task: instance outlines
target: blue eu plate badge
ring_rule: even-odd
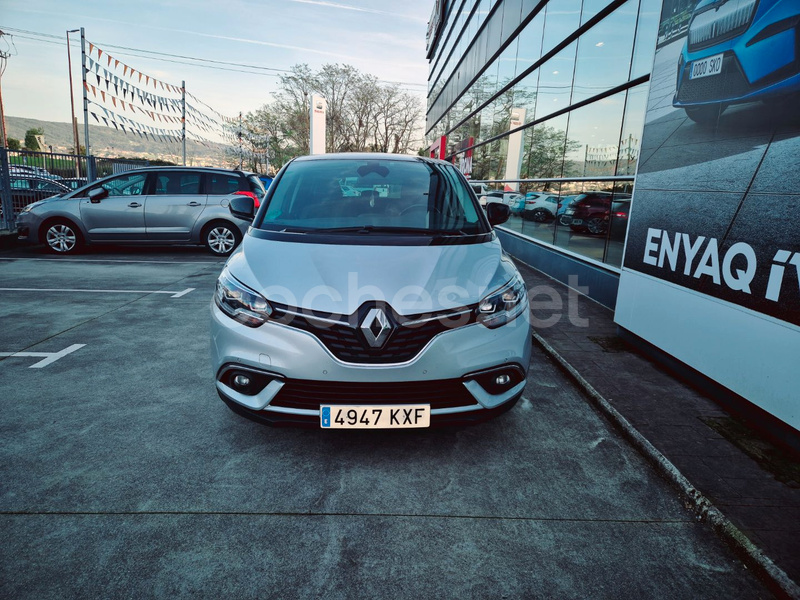
[[[331,411],[330,407],[323,407],[321,417],[321,427],[331,427]]]

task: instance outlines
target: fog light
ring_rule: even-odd
[[[508,384],[509,383],[511,379],[509,375],[505,374],[501,374],[496,377],[495,382],[496,384],[500,386],[504,386]]]
[[[240,390],[244,390],[248,388],[250,384],[250,378],[245,375],[239,374],[234,376],[233,381],[234,386],[240,389]]]

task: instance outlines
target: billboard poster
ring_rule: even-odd
[[[700,0],[685,7],[686,20],[676,21],[678,0],[664,0],[661,31],[656,52],[624,263],[625,269],[636,271],[800,327],[800,80],[800,0]]]
[[[614,319],[619,325],[800,431],[800,371],[796,365],[800,350],[800,24],[800,0],[663,0],[660,26]]]

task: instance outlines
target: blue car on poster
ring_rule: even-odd
[[[672,106],[685,109],[688,117],[700,124],[714,123],[727,106],[737,103],[777,100],[800,91],[800,0],[700,0],[694,10],[689,26],[687,40],[679,58],[676,90]]]

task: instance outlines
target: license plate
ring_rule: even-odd
[[[583,219],[575,219],[573,218],[570,224],[573,225],[579,225],[583,223]]]
[[[320,418],[321,428],[365,429],[408,428],[424,428],[430,426],[430,405],[364,406],[332,405],[321,405],[320,410]]]
[[[720,74],[723,60],[723,54],[719,54],[700,60],[694,61],[691,66],[690,75],[690,79],[698,79],[700,78]]]

